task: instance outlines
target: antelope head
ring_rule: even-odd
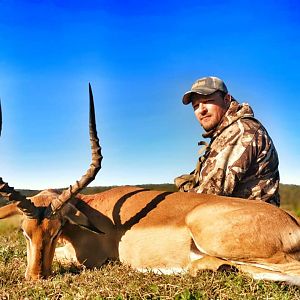
[[[46,190],[31,198],[26,197],[5,182],[0,177],[0,195],[8,200],[12,203],[0,208],[0,219],[4,218],[17,214],[23,214],[22,230],[26,239],[27,247],[27,266],[25,275],[26,279],[34,279],[45,278],[51,274],[51,266],[53,259],[56,244],[65,223],[68,220],[67,213],[74,209],[78,220],[82,222],[82,226],[85,226],[88,222],[87,218],[70,203],[70,200],[93,180],[100,169],[102,160],[101,149],[97,135],[93,96],[90,84],[89,86],[90,109],[89,122],[90,139],[92,154],[92,161],[89,168],[82,178],[60,194],[54,191]],[[0,134],[2,126],[2,115],[0,106]]]

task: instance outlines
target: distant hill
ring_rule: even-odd
[[[281,206],[286,209],[293,210],[300,216],[300,185],[280,184]],[[174,184],[165,183],[167,184],[151,184],[135,185],[137,186],[153,190],[169,191],[172,192],[177,190]],[[95,187],[88,187],[83,190],[82,194],[93,194],[107,190],[112,188],[115,186],[99,186]],[[28,197],[38,194],[39,190],[31,190],[27,189],[25,190],[18,190],[23,194]],[[0,197],[0,206],[4,205],[7,201]],[[60,191],[64,189],[60,188],[56,190]]]
[[[281,204],[283,208],[292,210],[296,212],[299,217],[300,215],[300,187],[299,185],[281,184],[280,185],[280,189],[279,189],[281,200]]]

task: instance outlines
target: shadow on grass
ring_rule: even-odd
[[[63,275],[69,274],[74,275],[80,274],[80,273],[86,268],[77,264],[73,263],[64,264],[59,262],[55,262],[53,266],[53,272],[52,276]]]

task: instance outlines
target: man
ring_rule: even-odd
[[[191,103],[196,117],[205,131],[203,137],[210,138],[210,143],[205,146],[205,152],[199,159],[195,170],[188,175],[183,175],[175,179],[175,183],[180,191],[189,191],[250,199],[258,199],[280,206],[280,199],[278,191],[279,185],[278,156],[272,141],[266,130],[259,121],[255,119],[251,107],[246,103],[239,104],[228,92],[226,85],[222,80],[216,77],[205,77],[196,81],[192,86],[191,90],[185,93],[182,100],[185,105]],[[204,145],[204,141],[199,143]]]

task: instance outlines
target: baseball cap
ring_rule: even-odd
[[[204,77],[199,79],[195,82],[193,84],[190,90],[185,93],[182,100],[183,104],[188,105],[191,101],[191,95],[192,93],[196,93],[202,95],[209,95],[217,91],[221,91],[225,93],[228,93],[227,87],[223,81],[216,77],[210,76],[208,77]]]

